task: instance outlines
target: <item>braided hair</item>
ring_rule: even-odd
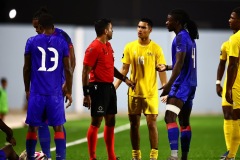
[[[169,15],[171,15],[177,22],[178,20],[180,24],[186,29],[187,29],[192,40],[193,39],[199,39],[198,28],[195,22],[191,20],[189,16],[184,10],[179,9],[175,9],[171,11],[170,11]]]

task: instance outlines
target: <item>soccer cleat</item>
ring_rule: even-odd
[[[150,158],[150,160],[158,160],[155,158]]]
[[[225,152],[220,158],[220,160],[225,160],[226,156],[228,155],[229,151]]]
[[[136,158],[132,158],[132,160],[142,160],[137,158]]]
[[[120,157],[116,157],[116,160],[120,160]]]
[[[27,153],[25,149],[20,155],[19,158],[19,160],[26,160],[27,158]]]
[[[178,157],[175,157],[171,156],[166,160],[178,160]]]

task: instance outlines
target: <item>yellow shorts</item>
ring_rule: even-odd
[[[240,90],[235,88],[233,88],[232,91],[233,107],[233,109],[240,109]]]
[[[158,105],[159,105],[158,97],[145,98],[137,97],[128,96],[128,114],[142,114],[140,113],[148,114],[158,114],[158,107],[159,109]]]
[[[228,103],[225,97],[226,93],[226,87],[224,86],[222,93],[222,106],[234,106],[232,104]]]

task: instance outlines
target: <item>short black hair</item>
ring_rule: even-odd
[[[7,81],[7,79],[5,78],[1,78],[1,84],[8,82]]]
[[[46,14],[49,13],[47,7],[41,7],[39,10],[34,13],[33,18],[34,19],[39,19],[39,18],[42,14]]]
[[[54,25],[53,20],[53,16],[49,14],[42,14],[39,18],[39,25],[40,25],[44,28],[52,28]]]
[[[153,23],[151,19],[147,18],[141,18],[140,21],[148,23],[148,25],[152,28],[153,27]]]
[[[104,34],[104,30],[107,29],[108,25],[113,22],[109,19],[105,18],[100,18],[102,19],[99,19],[94,22],[95,29],[97,36],[102,36],[100,35]]]
[[[238,8],[234,8],[232,12],[235,12],[237,15],[239,19],[240,17],[240,7],[236,7]]]

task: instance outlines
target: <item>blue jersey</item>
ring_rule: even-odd
[[[186,54],[182,68],[180,73],[176,80],[175,79],[174,85],[180,85],[193,86],[197,86],[197,74],[196,55],[196,45],[195,41],[190,38],[189,34],[186,30],[182,30],[177,34],[172,43],[172,64],[174,68],[174,66],[176,62],[176,55],[180,52],[185,52]]]
[[[50,35],[40,34],[33,37],[30,37],[27,42],[25,48],[25,55],[30,55],[31,57],[31,81],[30,92],[33,93],[45,95],[58,95],[62,94],[62,77],[64,69],[63,62],[63,58],[67,56],[69,56],[69,49],[68,45],[65,40],[61,37],[54,35]]]
[[[71,39],[67,33],[61,29],[57,28],[56,27],[53,34],[61,37],[64,39],[65,39],[66,43],[67,42],[69,49],[73,47],[73,45]],[[65,81],[65,75],[63,71],[62,81],[62,85]]]

